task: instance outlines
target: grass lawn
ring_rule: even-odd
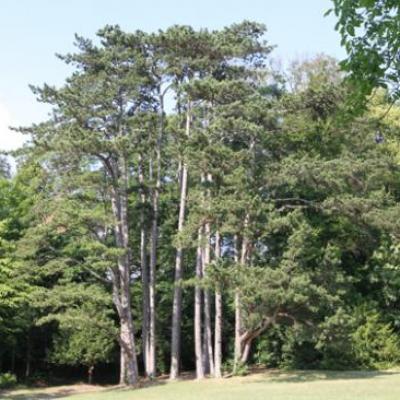
[[[89,387],[85,385],[68,386],[56,388],[12,391],[0,394],[0,400],[43,400],[67,398],[73,400],[238,400],[370,400],[400,400],[400,372],[395,371],[379,372],[320,372],[316,371],[302,372],[283,372],[269,371],[255,374],[245,377],[237,377],[228,379],[199,381],[187,380],[171,383],[166,380],[162,380],[150,386],[134,390],[115,388]]]

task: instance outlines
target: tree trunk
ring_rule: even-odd
[[[218,285],[215,292],[215,328],[214,341],[215,339],[214,348],[214,364],[215,372],[214,376],[219,379],[222,375],[221,367],[222,365],[222,296],[221,289]],[[218,230],[215,236],[215,259],[218,260],[221,256],[221,248],[220,235]]]
[[[252,341],[252,339],[247,340],[242,346],[243,350],[242,351],[241,359],[240,357],[241,364],[243,364],[247,363],[250,352]]]
[[[32,348],[31,339],[31,333],[32,332],[28,331],[26,343],[26,358],[25,373],[25,377],[28,378],[30,377],[31,371],[31,352]]]
[[[235,311],[235,329],[234,352],[234,365],[233,372],[236,373],[237,367],[240,359],[241,353],[241,338],[240,340],[241,332],[241,323],[240,300],[240,296],[239,291],[237,288],[235,291],[234,303]],[[234,240],[234,260],[237,265],[239,261],[238,240],[237,234],[235,235]]]
[[[125,351],[123,347],[121,345],[120,350],[120,376],[119,383],[120,385],[124,385],[126,382],[126,374],[127,376],[126,367],[126,360]]]
[[[247,361],[248,353],[250,348],[251,342],[247,345],[242,343],[241,338],[242,330],[243,330],[241,313],[240,304],[240,295],[238,289],[235,294],[235,351],[234,370],[236,371],[239,362],[243,363]],[[249,242],[247,238],[245,233],[242,239],[240,261],[242,267],[246,265],[248,253]],[[244,228],[247,229],[249,216],[246,213],[244,224]],[[245,357],[242,356],[245,354]]]
[[[195,290],[194,330],[195,341],[196,375],[197,379],[203,379],[205,375],[204,372],[203,358],[202,335],[202,293],[201,288],[198,283],[196,283]],[[201,246],[202,232],[202,228],[200,228],[198,235],[198,243],[196,261],[196,278],[199,282],[202,278],[202,250]]]
[[[127,346],[127,383],[130,385],[135,385],[138,381],[138,371],[135,342],[134,337],[134,327],[132,318],[131,305],[130,280],[130,261],[128,227],[127,202],[127,194],[126,190],[123,190],[121,196],[121,209],[122,231],[122,243],[125,253],[121,258],[120,264],[119,262],[121,286],[121,303],[122,307],[121,328],[121,335],[123,343]]]
[[[140,253],[141,267],[142,289],[142,348],[143,362],[145,367],[146,375],[148,375],[149,351],[150,344],[149,337],[149,305],[150,301],[149,296],[149,274],[147,262],[147,241],[146,224],[145,213],[146,197],[144,185],[143,161],[141,155],[139,157],[138,173],[140,188],[141,209],[140,214],[141,235],[140,240]]]
[[[170,375],[170,379],[175,379],[179,376],[180,368],[181,326],[182,302],[182,290],[181,286],[183,255],[183,249],[180,244],[178,246],[176,255],[175,272],[175,276],[174,280],[175,284],[174,291],[172,317],[171,357]],[[178,233],[182,232],[184,226],[186,207],[186,201],[188,181],[188,167],[186,162],[184,161],[182,165],[180,192],[180,201],[178,223]],[[189,100],[186,115],[186,135],[190,136],[191,112],[191,104]]]
[[[93,382],[93,377],[94,367],[93,365],[88,368],[88,383],[90,386]]]
[[[156,375],[156,320],[155,297],[156,272],[157,258],[158,229],[159,207],[159,198],[161,186],[161,152],[162,140],[164,132],[164,98],[160,88],[160,112],[159,127],[155,150],[156,152],[156,183],[155,188],[152,192],[152,206],[153,210],[151,236],[150,262],[149,279],[149,310],[150,314],[149,323],[149,353],[148,368],[147,372],[148,376],[153,377]],[[151,168],[151,175],[153,175],[152,166]]]
[[[254,339],[258,337],[274,323],[278,314],[278,310],[276,310],[273,315],[265,319],[261,325],[256,329],[252,331],[247,331],[242,334],[240,340],[241,353],[240,356],[240,363],[245,364],[248,360],[250,354],[251,346]]]
[[[12,347],[11,356],[11,368],[10,368],[12,373],[16,372],[15,371],[16,357],[16,351],[15,347]]]
[[[155,286],[156,278],[155,280],[157,257],[157,248],[158,226],[158,191],[157,189],[153,195],[153,217],[151,235],[150,263],[149,278],[149,352],[148,356],[149,356],[147,368],[147,375],[153,378],[156,374],[156,363],[155,354],[156,356],[155,343],[156,339],[155,334],[155,323],[156,319],[155,300]]]
[[[212,340],[211,315],[211,306],[210,291],[206,288],[204,291],[204,312],[205,336],[204,334],[205,339],[206,359],[208,364],[206,370],[212,375],[214,375],[214,362]],[[203,276],[206,276],[207,272],[207,268],[210,262],[210,225],[208,221],[205,225],[205,239],[206,241],[204,251]]]
[[[121,329],[120,335],[122,346],[124,347],[126,356],[125,360],[126,370],[125,383],[131,386],[137,385],[138,381],[138,371],[134,335],[133,322],[129,310],[125,309],[123,312],[124,316],[120,317]]]
[[[130,261],[129,238],[128,213],[128,200],[127,196],[128,180],[127,166],[123,157],[121,157],[121,163],[119,171],[120,179],[118,186],[112,189],[112,208],[115,220],[115,226],[114,228],[117,247],[124,252],[118,257],[117,268],[112,270],[113,288],[113,300],[118,312],[120,323],[120,344],[124,349],[125,368],[125,375],[124,383],[131,385],[136,385],[138,381],[138,371],[134,333],[134,327],[132,318],[130,286]]]

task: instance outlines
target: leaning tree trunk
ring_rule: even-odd
[[[205,375],[204,372],[203,358],[202,335],[202,292],[201,288],[199,284],[202,278],[202,250],[201,246],[202,234],[202,228],[199,228],[198,238],[198,242],[196,260],[196,273],[195,298],[194,321],[195,356],[196,358],[196,375],[197,379],[203,379]]]
[[[175,379],[179,376],[180,368],[181,335],[182,297],[182,290],[181,286],[183,257],[183,247],[179,244],[177,248],[175,268],[173,307],[172,311],[171,356],[170,379]],[[182,167],[180,187],[180,201],[178,223],[178,234],[182,232],[184,226],[186,207],[186,201],[188,181],[188,167],[186,162],[183,162]],[[189,100],[186,112],[186,136],[190,136],[191,112],[191,104]]]
[[[240,339],[241,343],[241,347],[240,362],[244,365],[248,360],[250,353],[252,342],[276,322],[276,319],[279,314],[277,309],[271,316],[265,317],[260,326],[255,329],[251,330],[244,331],[241,335]]]
[[[219,379],[222,375],[221,366],[222,368],[222,297],[221,288],[217,281],[217,287],[215,293],[215,317],[214,352],[214,365],[215,371],[214,376]],[[217,262],[221,256],[221,248],[220,235],[218,229],[215,235],[215,258]]]

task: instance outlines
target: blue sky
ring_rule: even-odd
[[[272,57],[279,59],[284,63],[291,59],[321,52],[340,58],[345,57],[338,34],[333,29],[335,21],[333,17],[323,17],[324,12],[331,6],[331,0],[201,0],[195,1],[168,0],[0,0],[0,149],[14,148],[22,143],[22,139],[16,134],[8,131],[7,125],[25,125],[45,119],[48,111],[46,106],[36,102],[27,85],[44,83],[61,84],[70,71],[53,54],[58,53],[65,53],[73,50],[74,32],[87,37],[93,37],[96,31],[106,24],[118,24],[126,30],[141,29],[147,31],[152,31],[175,24],[187,24],[197,27],[219,28],[232,23],[247,19],[265,23],[268,28],[267,41],[278,46]]]

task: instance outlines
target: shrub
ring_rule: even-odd
[[[243,363],[239,362],[235,369],[234,366],[234,360],[232,359],[225,362],[222,366],[222,370],[223,374],[231,374],[235,376],[244,376],[248,374],[249,373],[249,369],[248,365]]]
[[[17,379],[15,375],[10,373],[2,373],[4,374],[0,374],[0,389],[3,389],[10,388],[16,385],[17,383]]]
[[[353,350],[356,358],[361,366],[365,368],[372,368],[379,369],[392,367],[400,362],[400,340],[393,330],[391,324],[382,322],[378,311],[367,311],[363,316],[363,322],[355,331],[352,335]]]

